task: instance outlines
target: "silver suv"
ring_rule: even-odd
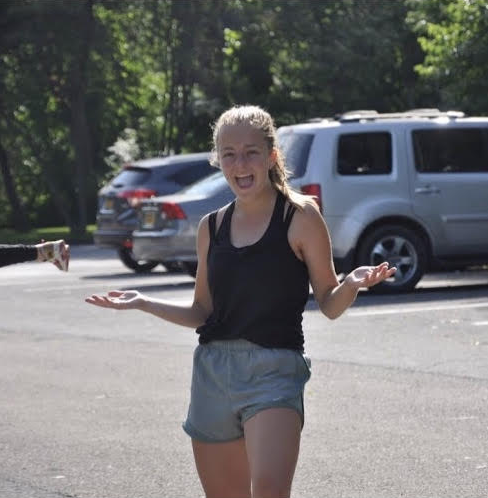
[[[372,289],[383,292],[397,292],[412,290],[425,272],[439,268],[459,268],[488,262],[488,118],[465,117],[463,113],[454,111],[442,112],[436,109],[420,109],[400,113],[380,114],[375,111],[353,111],[335,118],[319,119],[306,123],[283,127],[277,132],[296,189],[316,195],[331,233],[334,260],[338,272],[347,272],[357,265],[375,264],[386,260],[398,268],[395,277]]]

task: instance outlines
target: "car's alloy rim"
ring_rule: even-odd
[[[393,277],[387,280],[388,285],[400,286],[412,278],[416,271],[418,266],[418,257],[417,252],[413,244],[405,238],[397,235],[390,235],[382,238],[376,243],[372,249],[370,256],[370,265],[379,265],[386,260],[391,266],[395,266],[397,269]]]

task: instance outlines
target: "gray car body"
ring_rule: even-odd
[[[133,253],[140,259],[156,261],[167,261],[175,263],[196,263],[196,237],[199,223],[203,216],[231,202],[235,198],[221,172],[217,171],[216,173],[204,179],[176,194],[157,197],[142,202],[138,212],[139,220],[138,229],[133,232]],[[184,212],[187,218],[167,220],[161,215],[161,207],[162,203],[176,203]],[[144,222],[149,217],[156,222],[149,226]]]
[[[412,224],[428,238],[430,255],[434,259],[488,259],[488,167],[486,172],[430,173],[418,172],[415,167],[412,137],[412,131],[417,130],[488,128],[488,118],[427,119],[420,117],[416,118],[394,119],[345,123],[334,121],[294,125],[281,129],[281,133],[286,131],[294,133],[313,133],[315,137],[311,147],[305,176],[291,182],[299,189],[304,184],[317,183],[321,185],[323,213],[329,228],[333,245],[333,257],[344,270],[350,270],[355,263],[355,252],[365,234],[374,226],[384,223]],[[337,171],[337,155],[338,141],[341,134],[365,133],[370,132],[385,132],[392,136],[392,172],[386,175],[342,176]]]

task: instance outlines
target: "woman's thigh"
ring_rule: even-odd
[[[302,424],[300,416],[297,411],[289,408],[271,408],[259,412],[244,423],[245,441],[252,483],[253,496],[260,497],[272,497],[276,496],[282,498],[289,496],[298,457]]]
[[[251,484],[249,468],[245,443],[243,438],[234,441],[221,443],[204,443],[192,438],[193,451],[198,474],[207,498],[251,498]]]

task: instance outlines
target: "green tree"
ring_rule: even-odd
[[[222,110],[232,104],[257,103],[269,109],[279,125],[356,108],[394,110],[428,105],[436,97],[437,87],[420,81],[413,67],[424,59],[411,25],[405,22],[409,6],[406,1],[388,2],[377,0],[84,0],[3,0],[0,4],[0,110],[0,164],[5,186],[0,194],[0,223],[4,223],[3,213],[17,216],[15,223],[20,227],[22,215],[34,224],[66,221],[74,231],[83,232],[87,222],[95,218],[97,190],[114,168],[113,159],[105,160],[111,146],[129,130],[131,142],[142,157],[207,149],[210,145],[210,124]],[[442,1],[424,1],[426,8]]]
[[[90,72],[88,66],[91,39],[93,29],[92,0],[65,3],[48,0],[41,2],[23,0],[9,3],[11,18],[16,16],[23,29],[14,31],[9,23],[12,42],[9,50],[3,51],[2,64],[4,72],[3,85],[12,107],[5,124],[8,129],[19,133],[23,164],[30,172],[30,184],[38,199],[43,197],[39,182],[39,174],[57,206],[74,231],[83,232],[87,221],[87,179],[93,168],[93,159],[86,104],[87,81]],[[76,198],[75,206],[69,201]]]
[[[488,87],[486,81],[486,75],[488,71],[488,8],[486,0],[409,0],[408,4],[411,9],[409,16],[409,22],[419,37],[420,44],[425,53],[425,60],[415,68],[428,84],[435,86],[440,93],[442,107],[460,109],[472,114],[483,114],[488,112]]]

